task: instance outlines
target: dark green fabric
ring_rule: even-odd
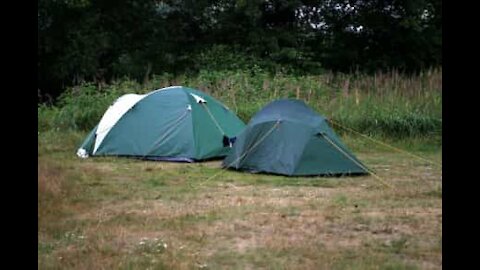
[[[192,139],[192,129],[191,112],[187,108],[189,104],[189,100],[187,96],[183,91],[175,89],[169,89],[152,94],[141,100],[118,121],[105,138],[97,150],[96,155],[122,155],[145,156],[186,157],[195,157],[194,146],[194,142]]]
[[[119,120],[105,137],[94,155],[118,155],[122,156],[186,158],[195,160],[199,160],[225,156],[230,151],[231,147],[224,147],[222,139],[224,135],[231,137],[238,135],[246,125],[232,112],[217,100],[201,91],[184,87],[176,87],[154,92],[142,99],[136,104]],[[199,104],[191,94],[194,94],[204,99],[207,103]],[[215,124],[214,119],[218,122],[220,128]],[[207,107],[212,115],[208,114]]]
[[[201,92],[189,88],[190,92],[199,96],[206,100],[208,103],[201,104],[197,103],[191,95],[188,96],[192,105],[193,116],[192,120],[194,124],[193,127],[196,155],[196,159],[206,159],[214,157],[226,156],[229,152],[231,148],[229,147],[223,147],[223,136],[232,137],[238,135],[245,126],[245,125],[238,117],[222,104],[211,97]]]
[[[223,162],[223,166],[253,172],[262,172],[286,175],[315,175],[367,173],[361,166],[364,166],[347,148],[328,125],[325,118],[317,114],[301,101],[288,99],[275,101],[267,105],[253,117],[245,129],[238,137],[230,153]],[[331,141],[330,143],[325,137]]]
[[[344,150],[349,155],[347,156],[336,148],[327,140],[321,136],[312,136],[308,142],[305,145],[301,158],[298,159],[298,163],[296,166],[294,174],[296,175],[333,174],[365,173],[365,170],[354,162],[351,160],[353,159],[358,162],[352,154]],[[333,141],[331,137],[328,138]]]
[[[98,126],[98,125],[94,128],[92,129],[83,142],[80,147],[80,148],[85,150],[88,155],[91,155],[93,151],[95,142],[96,133]]]

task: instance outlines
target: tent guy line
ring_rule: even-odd
[[[205,109],[219,130],[222,134],[223,135],[225,135],[225,132],[221,127],[215,118],[210,111],[207,105],[206,106],[206,102],[202,102],[201,104]]]
[[[433,165],[437,166],[442,167],[442,164],[433,161],[420,156],[414,154],[402,149],[395,147],[383,142],[372,138],[353,129],[340,124],[330,118],[329,117],[328,121],[339,127],[357,134],[374,142],[378,144],[380,144],[394,150],[398,152],[404,153],[411,156],[423,161],[425,161]]]
[[[384,185],[390,188],[391,188],[395,189],[394,185],[387,182],[382,178],[375,173],[370,169],[359,163],[353,159],[352,159],[339,147],[328,138],[328,136],[324,136],[324,137],[330,144],[336,148],[343,154],[348,158],[350,159],[359,166],[363,168],[367,171]]]
[[[275,128],[277,128],[281,121],[282,120],[278,120],[272,128],[259,140],[241,156],[240,156],[236,159],[230,164],[221,168],[219,172],[218,172],[212,176],[201,182],[198,185],[194,186],[190,184],[191,188],[197,188],[203,185],[207,182],[217,177],[226,172],[231,165],[241,159],[245,157],[255,148],[261,143],[272,133]]]

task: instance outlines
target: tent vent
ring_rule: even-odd
[[[189,94],[193,97],[194,97],[197,103],[207,103],[206,100],[199,96],[192,93]]]

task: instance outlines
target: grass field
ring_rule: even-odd
[[[38,269],[442,269],[442,201],[441,168],[351,137],[344,138],[345,142],[359,158],[394,188],[388,188],[372,176],[337,178],[314,177],[298,178],[251,174],[220,170],[220,161],[192,164],[142,161],[123,158],[93,158],[82,160],[75,156],[76,148],[84,138],[85,132],[60,132],[48,131],[39,133],[38,139]],[[436,162],[441,162],[441,146],[413,140],[395,144]]]

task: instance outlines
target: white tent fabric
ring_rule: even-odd
[[[122,117],[129,110],[137,103],[142,99],[158,91],[163,91],[167,90],[182,87],[180,86],[172,86],[160,89],[151,92],[147,94],[140,95],[136,94],[127,94],[120,97],[109,107],[105,113],[100,121],[96,132],[96,136],[93,154],[96,152],[106,136],[112,128]],[[88,156],[83,148],[78,150],[77,155],[83,158],[89,157]],[[193,98],[197,99],[195,100],[201,99],[202,102],[207,102],[200,97],[197,96]]]
[[[206,100],[197,95],[196,95],[192,93],[189,94],[193,97],[194,97],[195,101],[198,103],[206,103]]]
[[[110,106],[103,116],[99,123],[96,134],[96,138],[93,153],[95,153],[105,137],[111,129],[126,112],[131,108],[138,102],[147,95],[130,94],[126,94],[117,99],[114,104]]]

